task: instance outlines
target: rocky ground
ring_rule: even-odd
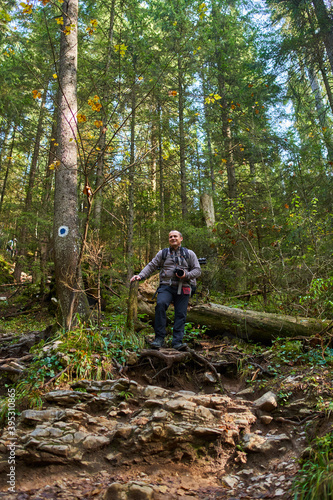
[[[207,341],[183,354],[168,348],[158,352],[146,350],[124,372],[111,380],[96,381],[80,379],[44,393],[42,410],[26,409],[15,420],[15,431],[8,425],[3,429],[0,440],[1,499],[98,499],[123,500],[220,499],[292,498],[291,485],[299,465],[298,460],[307,446],[310,435],[331,428],[330,416],[317,410],[318,395],[331,387],[331,371],[326,368],[309,369],[301,364],[287,368],[276,377],[271,377],[266,367],[270,354],[265,354],[252,362],[249,381],[227,369],[234,366],[237,350],[226,342],[221,344]],[[15,448],[15,492],[10,492],[10,458]],[[5,366],[18,370],[25,361],[22,351],[16,350],[21,362],[9,361]],[[222,350],[224,358],[215,355]]]

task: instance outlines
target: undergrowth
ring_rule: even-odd
[[[128,354],[142,350],[145,341],[143,336],[127,332],[124,325],[125,319],[123,315],[119,314],[109,318],[102,329],[80,323],[75,329],[67,332],[63,331],[48,341],[42,340],[30,350],[35,356],[32,362],[24,373],[24,378],[18,380],[16,386],[16,403],[18,408],[25,407],[39,409],[42,405],[42,393],[49,389],[51,383],[57,386],[71,382],[76,379],[84,379],[99,380],[112,379],[115,369],[115,365],[125,365]],[[7,408],[6,401],[3,401],[3,405],[0,411],[3,419]]]
[[[309,450],[309,456],[303,463],[301,468],[297,475],[293,486],[294,496],[294,500],[331,500],[333,497],[333,433],[331,432],[319,438],[316,438],[312,446]]]

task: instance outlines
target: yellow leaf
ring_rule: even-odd
[[[176,20],[173,24],[175,27],[177,25],[177,21]]]
[[[61,17],[59,17],[56,19],[57,23],[58,24],[63,25],[64,24],[62,15]]]
[[[54,146],[59,146],[59,144],[58,143],[54,143]]]
[[[98,147],[96,147],[96,150],[98,151],[102,150]]]
[[[214,94],[215,101],[216,100],[222,99],[220,98],[222,97],[218,94]]]
[[[77,117],[77,119],[79,123],[83,123],[86,122],[87,119],[85,115],[81,114],[78,114]]]
[[[53,78],[56,79],[58,78],[57,74],[53,74]]]
[[[195,49],[193,52],[193,54],[194,56],[197,52]]]
[[[223,162],[221,163],[227,163],[227,160],[225,159],[220,160]]]

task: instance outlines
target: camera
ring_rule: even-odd
[[[176,277],[180,278],[183,277],[184,273],[184,270],[181,268],[176,267],[174,270],[174,275],[175,273]]]

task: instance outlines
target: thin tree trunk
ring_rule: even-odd
[[[332,136],[330,128],[326,118],[326,107],[323,101],[319,84],[313,68],[312,68],[310,64],[307,68],[311,89],[314,96],[316,109],[318,118],[322,131],[323,137],[326,147],[328,155],[328,159],[332,162],[333,156],[333,149]]]
[[[133,247],[134,225],[134,178],[135,168],[134,164],[135,158],[135,135],[136,109],[136,88],[135,83],[133,83],[131,99],[131,121],[130,158],[129,177],[128,200],[128,216],[127,239],[127,274],[128,282],[133,274]],[[135,72],[135,62],[134,64],[134,74]]]
[[[104,106],[102,109],[102,118],[103,124],[100,128],[100,135],[98,147],[100,148],[100,152],[97,163],[96,180],[95,188],[98,188],[104,183],[104,164],[106,140],[106,128],[107,118]],[[108,38],[108,47],[105,70],[105,77],[107,82],[113,51],[113,34],[115,11],[115,6],[116,0],[112,0],[110,14],[110,18]],[[101,224],[102,198],[103,190],[99,189],[94,198],[94,222],[96,229],[99,229]],[[105,106],[107,101],[107,96],[105,95],[103,99]],[[105,94],[108,92],[105,88]]]
[[[327,11],[325,4],[323,0],[312,0],[314,7],[318,23],[320,27],[320,34],[326,49],[327,54],[330,64],[332,73],[333,71],[333,22]]]
[[[40,146],[43,129],[43,123],[44,111],[47,93],[47,86],[43,93],[39,114],[34,147],[29,173],[29,178],[25,201],[24,212],[25,212],[24,217],[29,216],[32,208],[32,200],[35,183]],[[20,242],[18,254],[16,259],[14,272],[13,275],[16,282],[21,282],[21,274],[24,267],[24,261],[27,255],[28,231],[28,226],[27,221],[23,219],[23,223],[20,230]]]
[[[163,159],[163,151],[162,128],[162,118],[161,105],[158,101],[158,152],[159,174],[159,179],[160,201],[160,217],[163,224],[165,217],[165,213],[164,192],[164,182]]]
[[[9,154],[9,161],[8,161],[4,179],[1,193],[0,204],[0,213],[2,210],[3,202],[6,190],[7,182],[9,173],[12,163],[12,158],[15,141],[15,138],[17,129],[17,125],[14,125],[12,139]]]
[[[185,141],[184,118],[184,111],[185,101],[184,97],[183,72],[181,55],[178,53],[178,92],[179,98],[178,102],[179,122],[179,140],[180,148],[179,152],[180,156],[180,170],[181,192],[181,203],[182,215],[183,219],[186,218],[188,210],[187,203],[187,185],[186,187],[187,180],[186,171],[185,148]]]

